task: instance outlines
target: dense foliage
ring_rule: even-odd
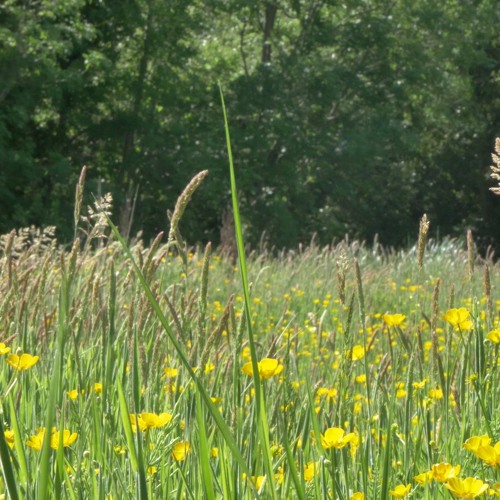
[[[419,217],[427,211],[434,231],[450,235],[466,224],[486,240],[500,243],[497,204],[487,190],[488,157],[500,128],[500,43],[498,35],[500,12],[497,0],[455,2],[348,0],[342,3],[325,0],[190,0],[56,1],[6,0],[0,10],[0,233],[17,226],[55,224],[64,240],[72,236],[73,187],[83,164],[88,165],[87,185],[94,194],[112,191],[122,232],[144,230],[147,237],[168,226],[167,212],[192,174],[207,168],[211,173],[195,197],[182,229],[189,241],[219,241],[219,230],[230,200],[223,126],[217,82],[221,81],[226,97],[248,240],[256,245],[263,232],[271,245],[292,246],[316,233],[324,243],[347,234],[370,240],[376,233],[385,244],[403,244],[415,233]]]

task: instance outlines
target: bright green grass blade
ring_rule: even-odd
[[[120,243],[126,255],[129,259],[132,265],[134,271],[149,302],[152,307],[157,318],[160,322],[168,335],[177,353],[182,364],[195,384],[205,405],[208,409],[218,428],[229,447],[235,459],[246,474],[250,475],[247,465],[228,426],[220,414],[216,406],[211,400],[200,379],[195,373],[182,347],[179,342],[149,286],[143,274],[134,259],[126,243],[119,233],[119,231],[108,217],[108,222],[114,235]]]
[[[197,419],[198,423],[200,448],[200,458],[199,458],[201,465],[205,495],[208,500],[215,500],[215,495],[212,478],[212,473],[210,465],[210,455],[203,412],[203,407],[199,393],[197,390],[196,395]]]
[[[283,426],[284,431],[283,434],[283,445],[285,449],[287,460],[287,462],[294,486],[295,486],[295,493],[299,500],[304,500],[306,497],[305,492],[303,489],[302,482],[299,476],[295,463],[295,459],[288,439],[287,428],[287,423],[285,419]]]
[[[20,430],[12,394],[11,394],[9,398],[9,404],[11,421],[12,429],[14,432],[15,447],[19,464],[20,473],[19,478],[20,484],[26,487],[28,478],[28,473],[24,443],[21,438]]]
[[[130,419],[130,415],[126,400],[120,378],[117,376],[116,385],[118,394],[120,410],[120,414],[129,452],[132,469],[136,472],[138,471],[138,467],[137,456],[134,438]]]
[[[9,450],[4,435],[4,431],[2,419],[0,417],[0,460],[2,471],[2,473],[6,489],[10,499],[17,500],[19,497],[17,489],[17,482],[12,465]]]
[[[133,391],[134,411],[137,416],[140,413],[141,407],[141,388],[139,368],[139,349],[137,335],[137,330],[134,330],[134,345],[133,368],[132,378],[133,380]],[[144,458],[142,437],[137,426],[136,439],[137,448],[138,484],[138,493],[140,498],[144,499],[148,497],[147,488],[147,484]]]
[[[257,428],[260,444],[262,449],[264,466],[266,473],[266,483],[273,499],[277,499],[276,487],[272,462],[272,453],[270,447],[268,425],[267,420],[265,400],[261,384],[258,367],[258,360],[252,328],[252,320],[250,306],[250,300],[248,278],[243,237],[239,209],[234,165],[233,161],[229,128],[225,104],[221,86],[219,85],[224,122],[230,173],[231,188],[233,212],[239,261],[240,275],[243,291],[245,307],[245,315],[247,324],[249,343],[253,373],[255,396],[255,401],[257,412]]]
[[[61,396],[61,391],[62,371],[65,339],[68,326],[69,298],[70,292],[64,275],[63,277],[59,299],[59,310],[57,340],[57,348],[47,404],[45,423],[45,432],[41,452],[39,467],[37,490],[37,500],[44,500],[49,497],[51,454],[51,431],[55,418],[56,407],[60,406]]]

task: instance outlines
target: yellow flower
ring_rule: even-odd
[[[78,433],[71,433],[70,430],[64,429],[62,436],[62,446],[67,447],[74,443],[78,437]],[[57,450],[59,448],[60,436],[60,431],[55,431],[51,433],[50,447]]]
[[[417,390],[423,389],[425,386],[427,382],[427,379],[424,379],[424,380],[412,383],[412,387]]]
[[[103,387],[102,383],[98,382],[94,384],[93,387],[94,392],[98,395],[101,395],[102,393]]]
[[[500,343],[500,327],[489,332],[486,337],[487,339],[496,344]]]
[[[210,454],[212,458],[218,458],[219,453],[219,449],[217,447],[213,447],[211,450]]]
[[[365,497],[364,493],[360,492],[355,492],[350,496],[349,500],[364,500],[365,498]]]
[[[443,392],[441,388],[437,388],[435,389],[431,389],[429,392],[429,398],[433,399],[438,400],[443,398]]]
[[[462,480],[458,478],[450,478],[444,485],[447,489],[451,491],[456,497],[461,498],[470,499],[475,498],[481,495],[488,489],[488,485],[482,481],[471,477],[468,477]]]
[[[159,428],[164,426],[168,424],[172,419],[172,415],[166,413],[162,413],[158,415],[154,413],[144,412],[137,415],[137,420],[135,414],[130,414],[130,418],[133,432],[135,433],[138,426],[141,431],[146,431],[153,428]]]
[[[434,479],[438,481],[443,483],[449,480],[449,479],[457,477],[460,471],[461,467],[460,465],[454,466],[448,463],[441,463],[432,465],[431,469],[433,474]]]
[[[168,367],[164,369],[164,373],[166,377],[171,378],[175,378],[178,374],[179,370],[176,368]]]
[[[396,313],[398,314],[385,314],[382,316],[382,320],[386,323],[387,326],[399,326],[406,320],[406,316],[402,314]]]
[[[72,389],[74,390],[71,390],[66,393],[69,399],[70,398],[71,400],[75,400],[79,397],[78,396],[79,393],[77,389]]]
[[[23,371],[28,369],[35,365],[39,359],[39,356],[33,356],[24,352],[20,357],[16,354],[9,354],[7,361],[8,364],[19,371]]]
[[[483,435],[479,436],[473,436],[466,440],[463,446],[467,450],[475,454],[479,448],[490,445],[492,439],[487,435]]]
[[[465,308],[454,308],[450,309],[445,313],[444,318],[447,322],[457,330],[467,331],[473,329],[473,322],[470,316],[469,311]]]
[[[362,360],[365,355],[365,352],[364,347],[360,345],[356,345],[351,350],[349,355],[352,361]]]
[[[321,433],[321,440],[322,444],[325,449],[329,449],[333,448],[340,449],[344,447],[357,437],[354,433],[350,433],[345,436],[345,431],[341,428],[328,428],[323,435]]]
[[[424,472],[414,477],[414,479],[417,484],[424,485],[429,484],[433,479],[433,472],[434,471],[431,470]]]
[[[15,443],[15,438],[14,431],[12,430],[6,429],[4,432],[5,441],[6,441],[8,445],[11,449],[14,447]]]
[[[260,490],[265,478],[266,477],[261,475],[259,476],[251,476],[250,478],[251,480],[254,484],[257,490]],[[246,479],[246,476],[245,477]]]
[[[280,374],[283,370],[283,365],[279,363],[278,359],[268,358],[263,358],[258,364],[259,375],[261,379],[268,379],[276,375]],[[247,362],[242,368],[242,372],[250,376],[254,375],[253,374],[253,368],[251,362]]]
[[[41,450],[45,433],[45,428],[40,428],[37,433],[36,435],[30,436],[30,438],[26,443],[27,446],[37,451]]]
[[[277,485],[281,485],[283,483],[284,479],[284,471],[283,467],[279,467],[278,470],[278,472],[274,474],[274,477]]]
[[[211,362],[207,362],[205,365],[204,369],[204,373],[207,374],[211,373],[214,369],[215,371],[215,364]]]
[[[10,352],[10,347],[6,346],[4,343],[0,343],[0,355],[2,355],[6,354]]]
[[[126,454],[126,448],[118,444],[114,446],[114,452],[118,455],[122,455]]]
[[[171,455],[176,461],[184,461],[189,453],[191,452],[191,446],[189,442],[187,441],[180,441],[175,444]]]
[[[411,484],[406,485],[400,484],[401,485],[397,485],[394,489],[389,491],[390,495],[396,498],[404,498],[407,496],[411,489]]]
[[[147,474],[151,476],[155,474],[157,471],[157,467],[155,466],[149,466],[147,470]]]
[[[311,481],[314,477],[316,472],[316,463],[314,462],[308,462],[304,467],[304,473],[303,471],[304,480],[307,482]]]
[[[476,456],[488,465],[494,467],[500,465],[500,442],[496,442],[495,446],[488,445],[480,447],[474,452]]]
[[[331,399],[333,400],[336,396],[338,391],[334,388],[330,388],[320,387],[322,388],[318,388],[317,393],[316,393],[318,398],[324,396],[329,400]]]

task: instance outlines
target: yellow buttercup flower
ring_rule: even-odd
[[[79,397],[78,396],[79,393],[77,389],[72,389],[74,390],[71,390],[66,393],[69,399],[74,400],[75,400]]]
[[[350,359],[353,361],[357,361],[362,359],[365,355],[365,351],[363,346],[359,345],[355,345],[352,349],[349,354]]]
[[[39,359],[39,356],[34,356],[24,353],[19,356],[16,354],[9,354],[7,359],[7,363],[14,368],[19,371],[24,371],[30,368],[36,364]]]
[[[454,308],[448,310],[444,315],[444,319],[452,326],[457,330],[467,331],[473,329],[473,322],[470,316],[469,311],[465,308]]]
[[[496,344],[500,343],[500,327],[489,332],[486,337],[487,339]]]
[[[148,431],[149,429],[158,428],[162,427],[168,424],[172,419],[172,415],[165,413],[158,414],[146,412],[144,412],[137,415],[137,420],[135,414],[130,414],[130,418],[133,432],[135,433],[138,426],[141,431]]]
[[[67,447],[74,443],[78,437],[78,433],[71,433],[71,430],[64,429],[62,435],[62,446]],[[50,446],[54,449],[58,449],[60,440],[60,431],[54,431],[51,435]]]
[[[0,355],[2,355],[6,354],[10,352],[10,347],[6,346],[4,343],[0,343]]]
[[[435,479],[439,482],[445,482],[452,478],[457,477],[461,469],[460,465],[453,466],[448,463],[441,463],[437,464],[433,464],[431,469],[433,474],[434,479]]]
[[[6,429],[4,432],[5,441],[6,441],[8,445],[11,449],[14,447],[15,443],[15,435],[13,430]]]
[[[94,384],[93,387],[94,392],[98,395],[101,395],[102,393],[103,388],[103,384],[99,382],[98,382]]]
[[[494,467],[500,465],[500,442],[497,442],[494,446],[488,445],[480,447],[474,452],[475,455],[488,465]]]
[[[470,499],[475,498],[483,494],[488,488],[488,484],[484,483],[480,480],[472,477],[468,477],[464,479],[454,478],[449,479],[444,485],[447,489],[451,491],[456,497],[461,498]]]
[[[322,444],[325,449],[332,449],[330,448],[340,449],[344,447],[357,437],[354,433],[345,434],[345,431],[341,428],[328,428],[323,435],[321,433],[321,440]]]
[[[190,443],[187,441],[180,441],[175,444],[173,448],[171,456],[177,461],[184,461],[192,449]]]
[[[365,496],[364,493],[360,492],[355,492],[350,496],[349,500],[365,500]]]
[[[279,363],[278,359],[268,358],[264,358],[256,364],[258,364],[259,375],[261,379],[268,379],[276,375],[280,374],[283,370],[283,365]],[[253,376],[253,367],[251,362],[247,362],[242,368],[242,372],[250,376]]]
[[[387,326],[399,326],[406,320],[406,316],[402,314],[397,313],[395,314],[384,314],[381,319],[385,322]]]
[[[314,477],[316,472],[316,463],[314,462],[308,462],[308,463],[304,465],[304,469],[303,474],[304,480],[307,482],[311,481]]]
[[[37,451],[41,450],[45,433],[45,428],[40,428],[37,433],[36,435],[32,435],[26,443],[27,446]]]
[[[411,484],[406,485],[400,484],[401,485],[397,485],[394,489],[389,491],[390,495],[396,498],[405,498],[409,493],[411,489]]]
[[[429,484],[433,479],[433,472],[434,471],[431,470],[424,472],[416,476],[414,476],[414,479],[417,484],[424,485]]]
[[[164,373],[166,377],[171,378],[175,378],[178,374],[179,370],[176,368],[170,367],[168,367],[164,369]]]
[[[490,445],[492,439],[487,435],[483,435],[479,436],[473,436],[466,440],[463,446],[467,450],[475,454],[479,448]]]

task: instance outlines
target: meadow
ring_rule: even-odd
[[[464,240],[427,241],[429,222],[424,215],[415,247],[398,251],[346,239],[321,248],[312,242],[293,251],[245,253],[228,131],[227,135],[238,258],[204,247],[191,248],[181,239],[182,215],[207,172],[200,172],[180,195],[171,218],[169,232],[146,244],[139,236],[127,244],[111,221],[112,199],[107,194],[91,208],[83,208],[84,169],[75,193],[75,236],[71,249],[59,245],[52,229],[25,228],[0,237],[0,377],[3,388],[0,425],[1,494],[4,498],[185,499],[306,498],[350,500],[401,498],[430,499],[500,497],[500,434],[498,374],[500,334],[498,283],[499,266],[492,255],[477,256],[471,231]]]
[[[0,294],[2,407],[1,457],[5,498],[276,498],[451,498],[472,498],[482,493],[500,497],[497,468],[500,461],[497,377],[500,297],[494,298],[498,283],[498,266],[493,260],[476,257],[472,240],[429,242],[423,248],[397,252],[345,240],[321,249],[314,244],[280,254],[252,253],[247,257],[248,306],[238,263],[207,248],[190,249],[157,239],[147,247],[139,238],[129,245],[130,256],[95,209],[86,219],[86,243],[76,239],[72,249],[61,248],[49,230],[22,230],[2,237]]]

